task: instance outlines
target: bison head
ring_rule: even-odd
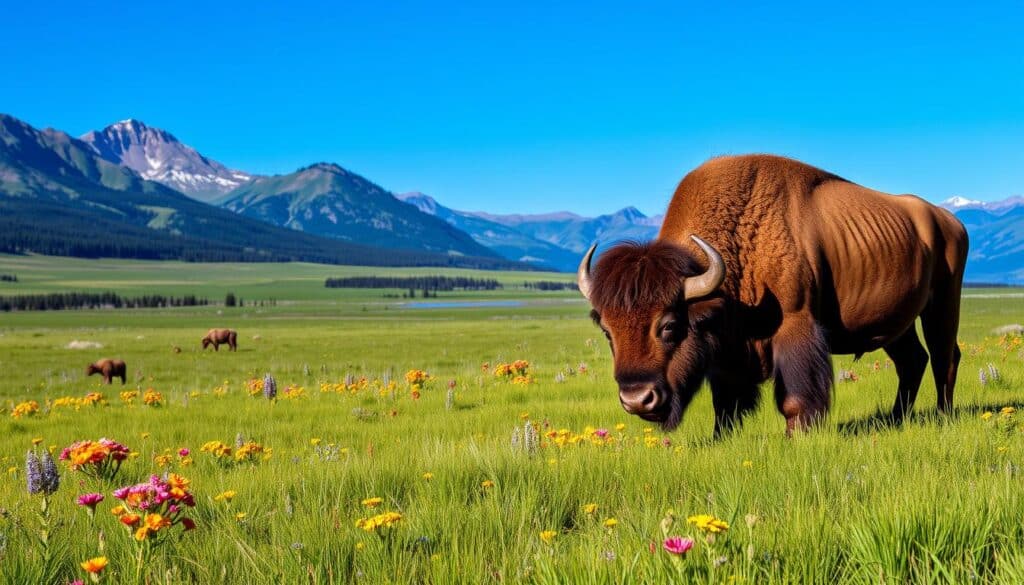
[[[724,261],[716,250],[698,237],[691,236],[707,257],[707,269],[692,254],[680,246],[662,241],[620,244],[603,253],[592,273],[590,266],[595,247],[590,248],[578,269],[578,287],[593,307],[592,316],[609,341],[614,361],[614,375],[619,388],[619,398],[624,410],[650,421],[659,422],[667,431],[675,428],[706,374],[710,357],[717,344],[724,301],[716,292],[725,277]]]
[[[100,371],[99,370],[94,364],[89,364],[86,368],[85,372],[87,376],[90,376]]]
[[[207,349],[212,343],[211,339],[207,336],[201,339],[203,349]]]

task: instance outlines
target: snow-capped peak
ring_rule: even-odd
[[[133,118],[128,118],[98,131],[91,132],[81,137],[101,157],[116,164],[132,169],[146,179],[159,182],[201,201],[211,201],[252,180],[253,176],[241,171],[229,169],[220,163],[205,157],[164,130],[149,126]]]
[[[962,208],[984,206],[984,201],[969,199],[959,195],[948,198],[939,204],[944,207],[959,209]]]

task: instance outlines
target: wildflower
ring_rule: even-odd
[[[993,414],[994,413],[990,411],[986,411],[981,415],[981,419],[985,421],[987,421],[992,418]]]
[[[81,506],[87,507],[91,510],[94,510],[97,505],[104,500],[104,496],[99,493],[87,493],[80,495],[77,499],[77,504]]]
[[[24,416],[32,416],[39,412],[40,407],[37,401],[33,400],[30,400],[17,404],[11,412],[12,417],[18,419]]]
[[[311,438],[310,440],[310,444],[315,447],[316,446],[321,445],[319,444],[323,441],[319,438]]]
[[[604,528],[612,529],[616,527],[618,523],[617,519],[613,518],[606,518],[603,523]]]
[[[547,544],[551,544],[556,536],[557,532],[553,530],[547,530],[540,532],[540,538],[543,542]]]
[[[179,457],[183,457],[181,458],[188,457],[190,454],[190,450],[187,448],[180,448],[178,452]]]
[[[365,547],[365,543],[361,542],[357,542],[355,545],[355,550],[359,551],[363,550]]]
[[[728,523],[711,515],[704,514],[687,517],[687,522],[695,526],[700,530],[711,533],[718,533],[727,531],[729,527]]]
[[[491,480],[483,480],[485,481],[481,482],[481,487],[484,489],[489,489],[494,487],[495,483]]]
[[[744,460],[742,463],[743,467],[748,468],[752,468],[754,463],[750,460]]]
[[[223,492],[222,492],[215,496],[214,500],[219,502],[222,501],[226,503],[230,503],[232,499],[236,496],[236,490],[228,490]]]
[[[33,438],[32,441],[31,440],[33,446],[37,446],[44,440],[41,438]]]
[[[80,566],[87,572],[91,574],[99,574],[108,564],[108,559],[104,556],[99,556],[80,563]]]
[[[591,515],[595,514],[598,509],[598,504],[594,503],[588,503],[581,507],[586,514]]]
[[[434,475],[432,472],[423,472],[422,477],[425,481],[429,481],[433,479]]]
[[[62,450],[59,458],[67,462],[71,469],[102,479],[112,479],[118,472],[123,461],[129,457],[130,451],[127,447],[111,439],[102,438],[97,441],[88,440],[76,442]]]
[[[155,532],[170,525],[171,524],[170,520],[157,513],[147,514],[143,521],[144,525],[151,531]]]
[[[276,399],[277,393],[277,385],[275,380],[268,372],[263,379],[263,394],[265,398],[272,401]]]
[[[37,494],[43,492],[42,471],[40,461],[34,451],[28,451],[26,455],[26,470],[27,490],[29,494]]]
[[[379,505],[383,503],[383,498],[379,497],[373,497],[367,498],[362,500],[361,504],[369,508],[375,508],[379,506]]]
[[[1000,414],[1007,416],[1014,414],[1017,410],[1012,406],[1005,406],[1007,407],[1003,407],[1000,411]]]
[[[145,405],[153,407],[158,407],[162,405],[164,400],[162,393],[158,392],[151,388],[149,388],[144,392],[143,401]]]
[[[390,528],[402,520],[402,514],[389,511],[372,517],[359,519],[355,522],[356,527],[368,532],[374,532],[380,528]]]
[[[619,423],[615,425],[615,430],[619,432],[621,432],[625,430],[626,426],[624,423]]]
[[[237,522],[243,522],[248,514],[245,512],[239,512],[235,514],[235,518]]]
[[[119,517],[119,521],[126,526],[130,527],[134,526],[140,522],[141,518],[138,514],[129,513],[125,513]]]
[[[677,536],[665,538],[663,545],[663,549],[672,554],[681,555],[689,551],[694,545],[694,541],[690,538],[685,538]]]
[[[120,516],[126,513],[124,506],[118,505],[111,509],[111,513],[116,516]]]

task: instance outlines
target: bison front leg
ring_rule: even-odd
[[[775,397],[778,409],[786,418],[786,434],[790,437],[795,430],[804,429],[820,421],[829,409],[833,374],[830,354],[827,343],[820,327],[809,316],[792,315],[784,318],[782,326],[772,339],[772,346],[775,386]]]
[[[728,372],[714,371],[709,374],[708,378],[711,390],[715,416],[714,435],[716,439],[732,431],[740,425],[747,414],[756,408],[759,397],[758,386],[759,382],[746,376]],[[726,358],[725,363],[738,363]]]
[[[904,334],[884,348],[887,354],[894,363],[898,378],[897,396],[892,411],[892,418],[895,422],[900,423],[913,406],[917,396],[921,381],[927,366],[929,357],[919,340],[913,324]]]

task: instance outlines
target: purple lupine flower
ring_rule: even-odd
[[[274,400],[277,395],[277,387],[275,379],[268,373],[264,376],[264,384],[263,391],[264,397],[270,400]]]
[[[37,494],[43,492],[42,471],[40,461],[34,451],[28,451],[26,455],[26,470],[27,490],[29,494]]]
[[[47,495],[55,493],[59,487],[60,483],[60,476],[56,465],[52,457],[48,451],[44,451],[41,462],[41,485],[42,489]]]

